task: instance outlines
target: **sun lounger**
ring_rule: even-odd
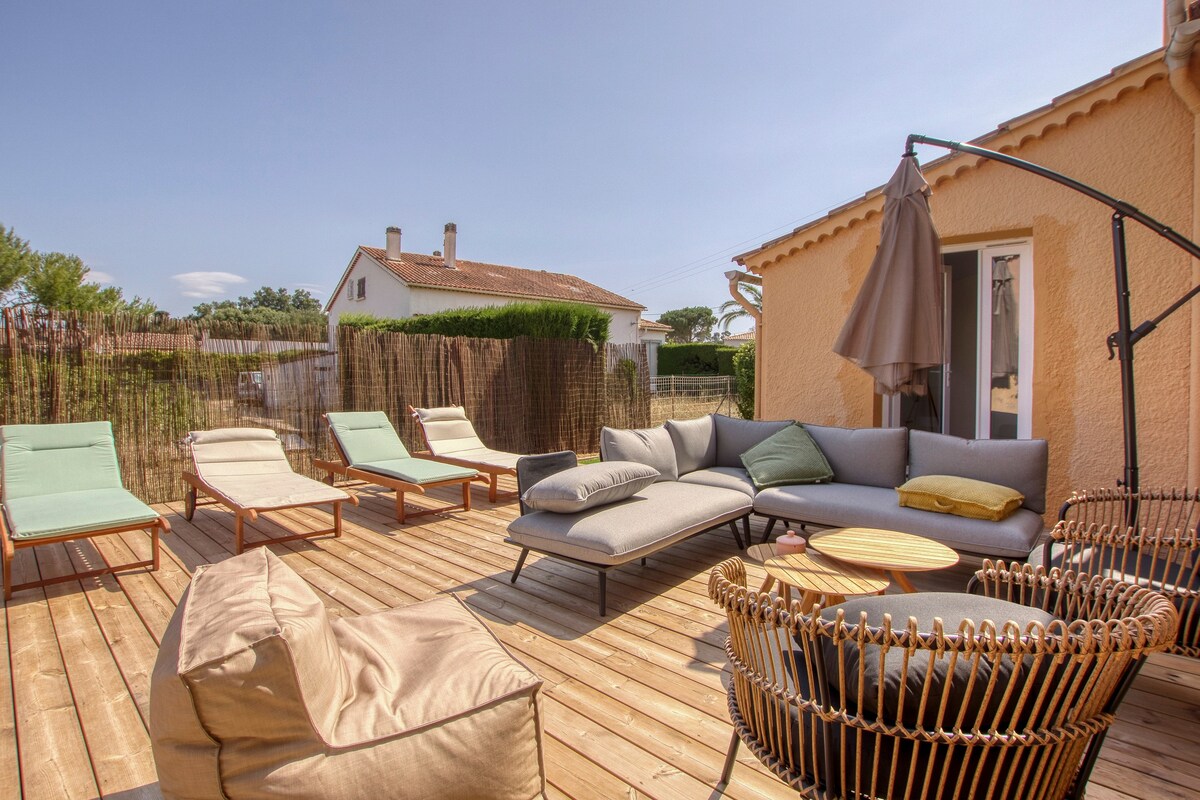
[[[343,491],[293,471],[276,432],[268,429],[248,428],[229,428],[209,431],[192,431],[187,440],[193,463],[193,471],[183,471],[183,479],[189,486],[185,500],[185,516],[190,522],[198,505],[223,504],[235,513],[236,553],[244,551],[244,524],[246,520],[255,521],[261,512],[328,504],[332,505],[333,527],[269,539],[248,545],[254,546],[314,537],[331,533],[340,538],[342,525],[341,504],[347,501],[357,504],[357,499]]]
[[[376,484],[395,491],[397,518],[402,523],[411,517],[457,509],[470,510],[470,483],[475,480],[486,480],[474,469],[441,463],[426,458],[412,457],[384,412],[374,412],[331,412],[324,415],[339,461],[313,460],[316,467],[328,471],[331,483],[335,476]],[[428,489],[461,484],[463,503],[416,511],[405,511],[404,496],[408,492],[424,494]]]
[[[516,491],[498,494],[498,480],[501,475],[516,476],[516,463],[522,454],[493,450],[483,444],[462,407],[415,408],[410,405],[409,409],[422,433],[432,459],[442,462],[475,469],[490,476],[489,501],[495,503],[499,497],[509,498],[516,497]]]
[[[168,521],[125,489],[121,479],[110,422],[0,426],[0,484],[3,512],[0,516],[0,545],[3,551],[4,599],[10,599],[14,590],[38,587],[138,567],[159,568],[159,534],[171,531]],[[152,559],[12,585],[12,564],[16,549],[135,530],[147,530],[151,535]]]

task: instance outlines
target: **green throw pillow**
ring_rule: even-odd
[[[775,486],[794,484],[817,483],[828,481],[833,477],[833,472],[828,462],[808,432],[800,424],[793,424],[770,436],[741,455],[741,460],[757,489],[762,489]]]

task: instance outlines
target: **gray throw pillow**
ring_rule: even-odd
[[[833,472],[824,456],[806,430],[801,425],[793,424],[769,437],[742,454],[741,459],[756,488],[761,489],[775,486],[825,482],[832,478]]]
[[[600,454],[603,461],[632,461],[652,467],[659,472],[658,481],[677,480],[679,475],[674,446],[669,433],[662,427],[647,429],[615,429],[603,426],[600,436]]]
[[[706,415],[697,419],[685,420],[668,420],[664,426],[670,435],[675,450],[679,475],[713,467],[716,463],[716,436],[713,415]]]
[[[583,465],[561,471],[545,478],[526,490],[521,499],[528,509],[566,514],[578,512],[626,499],[652,484],[658,476],[657,470],[642,464],[622,460]]]

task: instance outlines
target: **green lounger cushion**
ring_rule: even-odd
[[[7,425],[0,427],[0,468],[3,478],[2,491],[5,502],[20,498],[94,489],[123,489],[110,422],[97,422],[36,425]]]
[[[157,513],[126,490],[119,488],[103,488],[4,499],[4,509],[12,538],[18,540],[83,533],[144,522],[148,525],[159,517]]]
[[[423,459],[410,457],[405,459],[397,459],[355,464],[354,468],[392,477],[415,484],[422,484],[449,480],[471,478],[479,474],[476,470]]]
[[[349,462],[348,466],[418,484],[475,477],[477,470],[411,457],[385,413],[381,412],[331,412],[327,414],[328,421]]]

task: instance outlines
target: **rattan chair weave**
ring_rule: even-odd
[[[1113,722],[1116,698],[1141,657],[1167,648],[1175,634],[1177,615],[1170,601],[1146,588],[1077,573],[985,561],[977,576],[984,595],[1038,608],[1058,618],[1048,624],[935,620],[930,630],[919,630],[915,619],[868,626],[865,615],[853,621],[838,607],[803,615],[778,599],[747,589],[744,564],[735,557],[712,569],[709,595],[727,614],[730,632],[725,648],[732,670],[728,701],[736,735],[722,782],[727,781],[737,741],[744,742],[762,763],[804,796],[827,798],[1062,798],[1085,781],[1090,768],[1089,749]],[[888,658],[901,659],[904,674],[892,695],[869,670]],[[911,679],[921,692],[905,695]]]

